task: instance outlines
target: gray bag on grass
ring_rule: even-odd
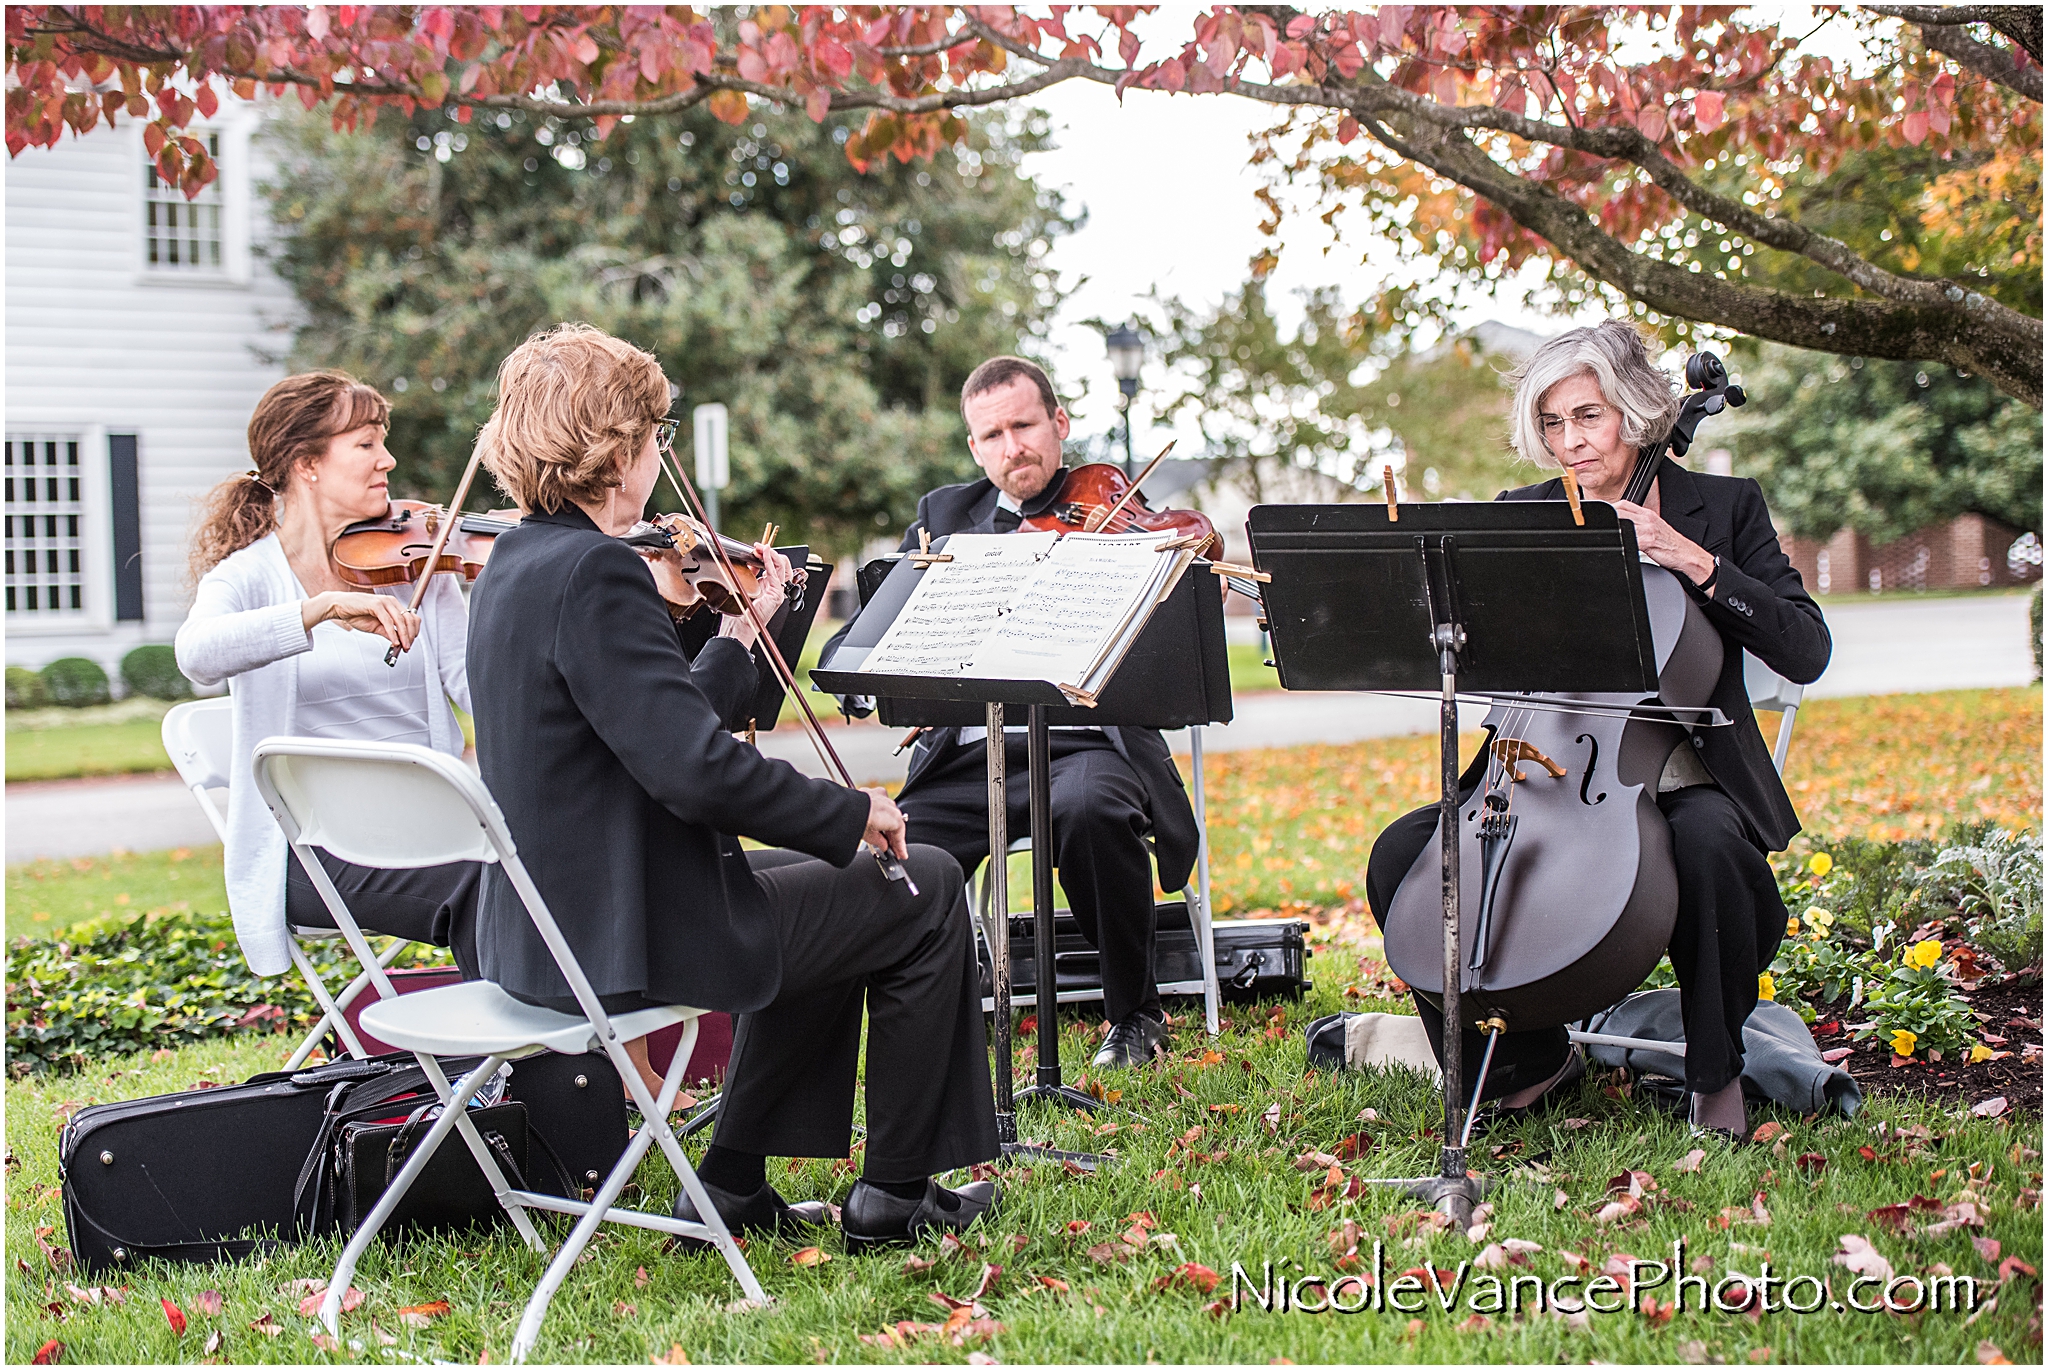
[[[1761,1000],[1744,1025],[1744,1092],[1747,1097],[1765,1099],[1802,1114],[1815,1114],[1833,1108],[1852,1118],[1861,1106],[1861,1089],[1847,1071],[1824,1062],[1805,1022],[1786,1004]],[[1668,1042],[1684,1042],[1679,989],[1667,988],[1635,993],[1591,1022],[1595,1033]],[[1634,1075],[1676,1080],[1679,1103],[1683,1103],[1684,1060],[1680,1055],[1600,1044],[1588,1047],[1593,1060],[1611,1068],[1626,1068]]]

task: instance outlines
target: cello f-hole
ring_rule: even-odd
[[[1606,791],[1589,798],[1588,792],[1597,766],[1599,747],[1597,738],[1588,733],[1582,733],[1574,740],[1587,743],[1589,752],[1582,775],[1580,790],[1580,798],[1583,805],[1592,806],[1604,802],[1607,797]]]

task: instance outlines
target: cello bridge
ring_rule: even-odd
[[[1493,744],[1494,755],[1506,768],[1513,781],[1519,782],[1527,778],[1519,770],[1519,762],[1527,761],[1542,765],[1552,778],[1563,779],[1568,773],[1567,769],[1532,744],[1523,739],[1502,739]]]

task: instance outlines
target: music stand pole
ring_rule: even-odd
[[[1443,908],[1444,912],[1442,1004],[1445,1025],[1442,1055],[1444,1102],[1444,1133],[1437,1178],[1418,1183],[1413,1191],[1467,1227],[1480,1190],[1467,1171],[1463,1138],[1462,1034],[1461,981],[1463,960],[1460,912],[1461,866],[1458,781],[1457,653],[1466,639],[1462,625],[1450,620],[1433,626],[1432,639],[1438,650],[1443,693],[1440,708],[1440,818]]]
[[[989,943],[994,1007],[995,1105],[998,1140],[1007,1148],[1018,1142],[1012,1076],[1011,974],[1010,963],[1007,864],[1007,790],[1004,704],[990,701],[985,707],[986,724],[987,792],[990,854],[987,876],[989,925],[984,931]]]
[[[1053,835],[1050,808],[1050,760],[1049,729],[1044,705],[1029,705],[1027,755],[1029,814],[1032,835],[1035,974],[1035,997],[1038,1026],[1038,1054],[1034,1084],[1016,1095],[1018,1102],[1040,1099],[1087,1111],[1095,1110],[1099,1101],[1063,1083],[1059,1054],[1055,932],[1053,905]]]

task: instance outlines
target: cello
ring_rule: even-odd
[[[1673,751],[1694,742],[1693,725],[1674,722],[1661,708],[1705,711],[1728,648],[1672,571],[1645,562],[1641,568],[1659,686],[1653,695],[1567,694],[1500,696],[1483,723],[1490,735],[1476,788],[1459,803],[1461,870],[1478,873],[1459,889],[1461,941],[1466,953],[1458,985],[1467,1022],[1499,1018],[1516,1031],[1553,1027],[1587,1017],[1635,991],[1663,956],[1675,925],[1678,891],[1669,827],[1656,803],[1658,782]],[[1398,887],[1383,932],[1387,963],[1410,987],[1436,1003],[1443,990],[1443,907],[1438,837],[1432,837]],[[1666,453],[1687,452],[1700,419],[1746,399],[1715,356],[1704,352],[1687,360],[1687,380],[1693,386],[1668,437],[1640,452],[1623,498],[1640,504],[1647,497]],[[1578,515],[1577,489],[1567,475],[1566,493]]]

